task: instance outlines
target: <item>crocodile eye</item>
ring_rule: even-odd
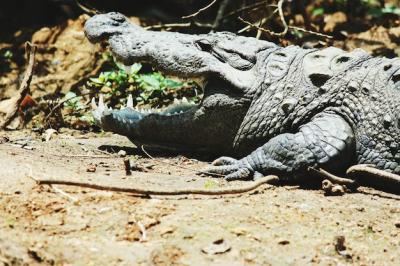
[[[206,51],[207,52],[212,50],[212,47],[210,42],[206,40],[199,40],[195,42],[195,43],[199,50],[204,51]]]
[[[117,22],[122,23],[126,21],[124,20],[126,20],[124,16],[120,14],[114,14],[112,18],[115,22]]]

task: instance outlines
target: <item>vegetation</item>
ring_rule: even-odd
[[[95,89],[100,93],[104,93],[106,100],[110,102],[112,106],[119,107],[124,104],[128,95],[133,94],[136,105],[149,105],[153,107],[161,107],[167,105],[172,102],[175,97],[188,97],[191,101],[195,102],[199,101],[199,93],[201,91],[198,85],[192,81],[183,81],[167,77],[156,71],[152,71],[144,72],[141,63],[136,63],[128,67],[119,64],[110,54],[103,55],[108,58],[112,65],[111,69],[100,73],[98,77],[90,78],[88,85],[90,88]]]

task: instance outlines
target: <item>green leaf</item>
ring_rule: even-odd
[[[315,16],[324,15],[325,11],[324,13],[324,8],[322,7],[318,7],[320,8],[315,8],[312,12],[312,16]]]
[[[160,82],[156,75],[143,75],[140,77],[141,81],[141,87],[146,88],[144,89],[149,89],[154,88],[152,89],[159,90],[160,88]]]
[[[383,8],[381,9],[382,13],[386,13],[398,15],[400,16],[400,7],[396,7],[395,5],[387,5]]]
[[[176,81],[169,79],[165,79],[164,82],[166,87],[175,89],[178,88],[182,87],[184,84],[181,82]]]
[[[13,53],[9,50],[8,50],[4,52],[3,57],[6,59],[11,59],[13,57]]]
[[[89,80],[94,83],[102,85],[100,84],[103,84],[103,81],[99,78],[90,78]]]
[[[136,63],[132,65],[130,69],[130,75],[134,75],[138,73],[141,70],[142,66],[140,63]]]
[[[369,7],[368,14],[374,17],[378,17],[377,18],[382,16],[383,14],[382,10],[381,8],[371,7],[370,9]]]

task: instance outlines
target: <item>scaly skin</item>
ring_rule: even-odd
[[[168,32],[150,32],[129,23],[125,17],[117,12],[95,16],[88,20],[85,26],[86,36],[93,42],[107,40],[113,53],[124,63],[128,65],[138,61],[145,61],[154,65],[161,71],[183,77],[202,77],[208,79],[202,104],[194,106],[189,105],[173,107],[184,112],[178,114],[168,110],[161,113],[142,113],[130,107],[118,111],[99,106],[94,113],[99,123],[103,128],[129,137],[133,142],[164,149],[199,151],[215,154],[235,156],[218,158],[207,172],[226,175],[227,180],[242,179],[253,179],[266,174],[275,174],[284,179],[306,178],[309,167],[321,167],[333,173],[341,174],[350,166],[358,163],[374,165],[378,168],[396,174],[400,173],[400,59],[373,58],[361,49],[348,52],[335,48],[327,48],[322,50],[304,49],[294,46],[283,48],[272,43],[251,38],[237,36],[226,32],[201,35],[190,35]]]

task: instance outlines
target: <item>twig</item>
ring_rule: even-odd
[[[259,27],[262,28],[265,23],[266,23],[267,19],[268,18],[264,18],[260,20],[260,22]],[[256,39],[260,39],[261,35],[262,35],[262,31],[260,30],[257,31]]]
[[[196,22],[198,21],[191,21],[193,22],[183,23],[175,23],[161,24],[151,25],[143,28],[146,30],[153,30],[166,29],[168,30],[170,28],[185,28],[190,27],[194,25],[197,27],[202,28],[212,28],[212,26],[211,24]]]
[[[81,1],[79,0],[75,0],[76,5],[85,12],[93,16],[93,15],[100,14],[101,14],[101,12],[93,7],[89,6],[85,3],[86,4],[81,3]]]
[[[330,173],[323,169],[322,168],[316,169],[312,167],[309,167],[309,170],[323,178],[325,178],[334,183],[334,184],[345,185],[350,187],[354,186],[358,186],[356,181],[352,179],[345,178],[339,177]]]
[[[11,108],[6,115],[5,119],[0,125],[0,129],[5,129],[11,122],[15,117],[17,114],[20,105],[23,100],[28,93],[29,93],[30,83],[32,79],[33,72],[35,60],[35,55],[37,47],[27,42],[26,45],[26,52],[28,55],[28,63],[23,80],[22,81],[17,96],[15,96],[15,101],[12,105]]]
[[[272,31],[258,26],[240,17],[237,18],[248,26],[244,28],[239,31],[238,33],[245,31],[250,28],[255,28],[259,31],[261,31],[267,33],[271,35],[276,35],[280,36],[280,35]]]
[[[142,222],[140,221],[136,221],[137,224],[141,232],[141,237],[139,241],[139,242],[143,242],[147,241],[147,236],[146,229]]]
[[[54,112],[56,110],[62,106],[65,103],[73,99],[88,95],[92,93],[93,92],[88,92],[90,93],[86,93],[78,95],[73,96],[58,102],[50,111],[46,116],[44,120],[45,121],[47,121]]]
[[[66,198],[70,200],[74,203],[76,204],[79,203],[79,199],[76,198],[70,195],[61,189],[55,186],[51,185],[49,185],[54,191],[60,194]]]
[[[237,18],[240,20],[248,26],[240,31],[241,32],[251,27],[255,28],[258,30],[258,34],[259,36],[260,32],[264,32],[274,36],[282,37],[286,35],[289,29],[305,32],[311,34],[322,37],[329,38],[333,38],[332,36],[321,33],[316,32],[304,29],[304,28],[293,26],[289,26],[286,21],[284,16],[283,9],[283,4],[285,0],[279,0],[278,5],[277,3],[277,8],[273,13],[279,12],[279,16],[284,29],[280,32],[275,32],[256,25],[240,17]]]
[[[61,189],[50,184],[49,183],[49,187],[53,189],[55,192],[60,194],[70,200],[74,203],[77,204],[79,203],[79,199],[76,198],[70,195]],[[34,181],[36,183],[40,182],[41,181],[35,178],[34,179],[32,167],[30,165],[26,165],[26,166],[29,170],[29,172],[27,176],[28,177]]]
[[[239,34],[244,32],[251,28],[255,27],[255,25],[247,21],[245,21],[241,18],[239,17],[240,20],[246,24],[247,24],[247,26],[237,32]],[[274,10],[269,16],[265,18],[267,20],[271,18],[276,12],[277,14],[277,10]],[[261,20],[260,21],[261,23]]]
[[[222,1],[218,9],[217,14],[214,20],[214,22],[212,28],[214,30],[218,28],[224,15],[226,9],[230,0],[222,0]]]
[[[144,28],[144,29],[149,30],[157,29],[172,28],[179,28],[190,27],[191,25],[190,21],[189,23],[179,23],[161,24],[153,25],[145,27]]]
[[[45,155],[58,157],[75,158],[87,158],[104,159],[109,159],[116,158],[119,156],[114,156],[110,155],[110,156],[101,155],[97,155],[81,154],[75,154],[77,155],[71,154],[73,155],[67,154],[57,154],[44,152]]]
[[[288,26],[286,20],[285,20],[282,7],[285,0],[279,0],[278,4],[277,5],[277,9],[276,9],[279,14],[280,18],[284,28],[282,32],[277,33],[264,28],[258,26],[247,21],[240,17],[238,17],[241,21],[251,27],[253,27],[257,29],[258,31],[265,32],[274,36],[278,36],[280,37],[285,36],[288,30]],[[276,12],[275,10],[274,13]]]
[[[38,185],[60,185],[75,186],[101,190],[119,192],[123,192],[142,195],[161,195],[166,196],[189,195],[215,195],[240,194],[248,192],[253,190],[259,187],[264,184],[274,184],[279,180],[277,176],[271,176],[266,176],[255,181],[247,183],[247,180],[245,186],[239,187],[230,187],[215,189],[184,189],[160,190],[144,188],[127,187],[123,186],[113,185],[106,185],[98,184],[94,182],[90,181],[74,181],[59,179],[34,179]]]
[[[317,32],[308,30],[300,27],[292,26],[288,26],[290,29],[300,31],[314,35],[326,38],[333,39],[333,36]]]
[[[396,194],[400,194],[400,175],[395,174],[391,173],[372,167],[369,165],[354,165],[349,168],[346,173],[356,179],[359,183],[363,184],[367,184],[374,188],[379,188],[382,190],[393,192]]]
[[[252,11],[259,9],[260,7],[269,2],[269,0],[265,0],[265,1],[258,2],[254,4],[248,5],[241,8],[233,11],[224,15],[223,18],[229,17],[230,16],[235,15],[241,12],[249,10]],[[272,5],[266,5],[266,7],[277,7],[277,5],[276,5],[270,4]]]
[[[214,0],[206,6],[202,8],[201,8],[196,12],[192,14],[185,16],[182,17],[182,19],[185,19],[195,17],[201,13],[202,12],[206,10],[212,6],[218,1],[216,0]]]
[[[276,35],[281,36],[285,36],[288,30],[288,26],[284,17],[283,10],[282,5],[283,7],[283,2],[286,0],[279,0],[279,1],[277,5],[279,7],[277,7],[281,21],[284,27],[284,30],[282,32],[278,33],[276,33]]]

